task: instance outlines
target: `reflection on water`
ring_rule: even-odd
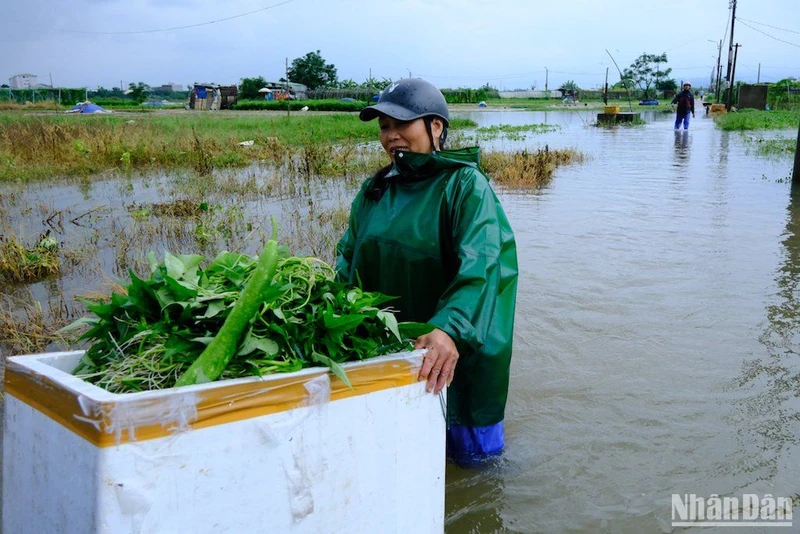
[[[690,151],[689,150],[689,132],[686,130],[674,130],[674,137],[675,159],[673,166],[679,167],[685,165],[688,161]]]

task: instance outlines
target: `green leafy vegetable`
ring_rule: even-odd
[[[127,392],[166,388],[191,382],[186,376],[188,371],[195,381],[297,371],[304,367],[325,365],[349,385],[341,363],[411,349],[409,340],[432,330],[434,326],[416,323],[398,323],[391,309],[381,307],[393,297],[360,289],[337,281],[332,267],[316,258],[290,256],[285,249],[270,242],[258,260],[247,255],[222,252],[206,265],[202,256],[166,254],[161,262],[150,256],[151,275],[147,280],[132,274],[125,294],[115,293],[103,301],[89,301],[86,306],[93,316],[80,319],[67,328],[88,328],[82,339],[90,345],[74,374],[113,392]],[[255,283],[257,270],[266,267],[275,259],[275,273],[267,277],[267,283]],[[237,306],[255,306],[254,311],[236,312]],[[255,297],[247,290],[261,285]],[[227,330],[232,320],[237,330]]]

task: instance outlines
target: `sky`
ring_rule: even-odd
[[[284,76],[286,62],[318,50],[326,62],[335,64],[339,80],[394,79],[419,76],[442,88],[479,87],[487,83],[501,90],[557,88],[570,79],[585,89],[602,88],[608,68],[609,85],[620,80],[613,60],[624,70],[642,53],[666,54],[673,79],[706,86],[717,63],[720,39],[724,77],[727,63],[730,33],[730,0],[676,0],[665,2],[575,0],[569,1],[495,0],[171,0],[25,0],[0,16],[0,84],[17,73],[37,74],[38,82],[59,87],[111,88],[141,82],[154,87],[173,82],[185,86],[196,81],[237,85],[242,78],[262,76],[270,82]],[[734,40],[739,45],[735,79],[750,82],[761,82],[800,76],[800,0],[737,0]]]

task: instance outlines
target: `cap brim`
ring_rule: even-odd
[[[396,104],[387,102],[382,102],[366,108],[362,109],[359,115],[360,120],[365,121],[370,121],[382,115],[385,115],[401,121],[409,121],[420,117],[422,115],[417,115],[405,108]]]

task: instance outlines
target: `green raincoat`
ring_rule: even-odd
[[[363,289],[400,297],[390,303],[401,321],[429,322],[447,333],[454,341],[460,355],[452,384],[448,389],[448,422],[474,426],[489,426],[503,420],[508,388],[518,272],[515,240],[505,213],[479,166],[479,151],[478,147],[427,154],[404,152],[397,155],[395,164],[385,178],[376,176],[366,181],[353,202],[348,229],[337,246],[336,268],[340,278],[355,284],[360,279]],[[375,191],[386,185],[382,195],[376,198]]]

